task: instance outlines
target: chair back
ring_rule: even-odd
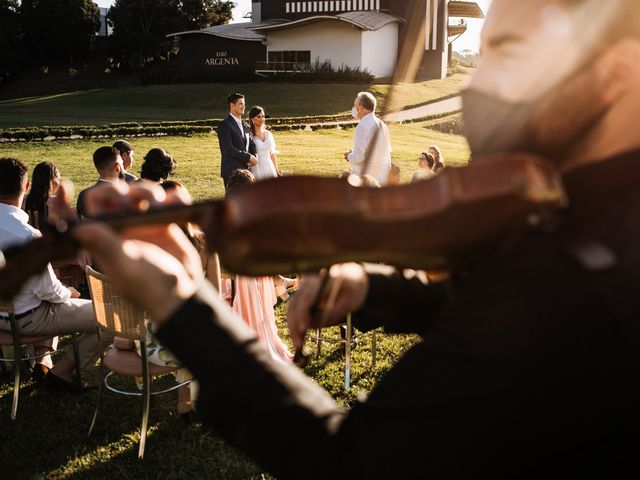
[[[87,266],[86,272],[97,322],[101,328],[119,336],[136,340],[143,338],[146,334],[145,325],[146,316],[145,311],[128,300],[109,282],[106,276]]]

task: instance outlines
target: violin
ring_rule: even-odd
[[[224,199],[181,206],[151,208],[145,212],[103,215],[86,221],[106,223],[118,231],[135,226],[191,222],[199,225],[205,235],[208,250],[219,254],[222,265],[229,272],[245,275],[263,276],[291,272],[316,272],[337,263],[352,261],[385,263],[399,267],[424,269],[461,267],[512,232],[526,227],[532,218],[563,207],[567,201],[560,176],[552,164],[540,158],[523,154],[510,154],[477,159],[465,167],[447,169],[433,178],[409,185],[386,187],[381,189],[357,187],[342,179],[297,176],[276,178],[255,183],[233,192]],[[45,269],[49,262],[72,257],[80,247],[73,237],[74,225],[61,222],[43,230],[43,237],[4,251],[0,258],[0,298],[8,299],[17,293],[29,277]]]

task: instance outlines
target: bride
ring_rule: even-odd
[[[270,131],[266,129],[266,119],[264,109],[259,106],[254,106],[249,112],[249,119],[251,127],[251,135],[257,148],[257,153],[258,163],[250,169],[257,181],[279,176],[279,172],[276,153],[277,154],[275,139]]]

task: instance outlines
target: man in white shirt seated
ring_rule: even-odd
[[[383,121],[376,117],[375,113],[377,102],[374,96],[367,92],[360,92],[355,99],[352,114],[359,122],[354,134],[354,145],[353,149],[345,153],[344,158],[352,165],[352,173],[361,176],[366,174],[372,176],[382,185],[386,184],[391,166],[391,147],[389,131]],[[377,131],[376,144],[370,145]],[[370,158],[366,161],[367,154]]]
[[[93,365],[97,359],[101,348],[97,333],[94,313],[91,301],[78,298],[81,294],[76,290],[65,286],[56,278],[50,263],[45,271],[32,277],[13,298],[13,307],[20,335],[51,336],[82,332],[79,341],[79,357],[82,368]],[[27,169],[23,163],[14,158],[0,158],[0,250],[26,243],[35,238],[41,237],[41,232],[28,224],[28,215],[20,207],[28,188]],[[55,389],[77,391],[77,387],[73,382],[73,373],[75,366],[73,351],[70,347],[63,357],[49,370],[46,360],[34,368],[35,377],[43,377],[45,385]],[[7,331],[11,329],[7,312],[0,312],[0,329]],[[44,354],[52,344],[52,339],[36,347]],[[104,335],[103,340],[110,341],[110,335]]]

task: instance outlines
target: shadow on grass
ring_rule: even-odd
[[[140,399],[106,394],[92,437],[86,436],[97,400],[97,390],[78,395],[58,394],[43,390],[28,382],[22,387],[17,420],[12,422],[9,415],[12,395],[12,382],[0,385],[0,442],[3,446],[0,455],[0,464],[6,467],[0,475],[3,479],[74,478],[209,478],[229,479],[261,478],[260,469],[213,434],[204,434],[200,426],[186,426],[175,411],[175,395],[163,395],[152,400],[149,432],[144,461],[137,460],[141,406]]]

